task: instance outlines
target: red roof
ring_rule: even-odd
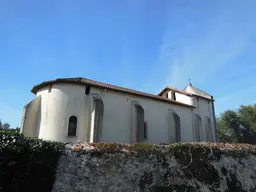
[[[166,87],[162,90],[160,92],[158,95],[158,96],[162,96],[162,95],[165,91],[172,90],[178,93],[179,93],[189,96],[193,96],[198,97],[204,99],[213,101],[213,99],[210,99],[206,97],[199,95],[190,93],[180,90],[173,88],[171,88],[167,86],[168,87]]]
[[[118,92],[127,93],[129,94],[147,98],[156,100],[169,103],[183,106],[187,107],[194,108],[194,106],[183,103],[167,98],[161,97],[163,96],[155,95],[151,94],[134,90],[117,86],[104,83],[88,79],[80,77],[76,78],[62,78],[54,80],[48,81],[46,81],[40,84],[34,86],[31,91],[32,93],[36,94],[38,90],[48,85],[62,83],[67,83],[84,85],[88,85],[94,87],[102,88],[103,89],[107,89]]]

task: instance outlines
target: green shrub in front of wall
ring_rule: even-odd
[[[58,161],[64,149],[64,144],[55,142],[49,142],[38,139],[27,138],[22,135],[17,131],[11,130],[0,130],[0,192],[23,192],[21,191],[29,192],[50,192],[53,186],[56,171],[57,167]]]

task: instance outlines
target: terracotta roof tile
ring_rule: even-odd
[[[194,94],[181,90],[173,88],[171,88],[167,86],[162,90],[161,89],[160,93],[158,93],[158,96],[161,96],[164,92],[168,90],[172,90],[178,93],[179,93],[189,96],[194,96],[204,99],[214,101],[213,99],[210,99],[206,97],[200,95]]]
[[[100,88],[107,89],[114,91],[130,94],[138,96],[156,100],[164,102],[170,103],[187,107],[194,108],[194,106],[186,104],[160,96],[138,91],[109,84],[96,81],[80,77],[76,78],[60,78],[55,80],[47,81],[44,82],[40,84],[34,86],[31,91],[32,93],[36,94],[38,90],[48,85],[52,84],[63,83],[67,83],[78,84],[87,85]]]

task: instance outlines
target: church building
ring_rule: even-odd
[[[139,142],[153,144],[184,142],[203,141],[216,142],[216,125],[214,107],[214,100],[212,96],[195,87],[190,83],[182,90],[166,87],[156,95],[112,85],[79,77],[77,78],[64,78],[43,82],[33,87],[31,92],[35,94],[35,98],[24,107],[21,131],[25,136],[32,137],[36,137],[47,140],[66,142],[105,142],[134,143]]]

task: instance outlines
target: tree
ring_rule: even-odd
[[[219,137],[218,135],[218,140],[221,142],[226,142],[245,143],[256,144],[256,105],[251,105],[243,106],[245,105],[238,107],[240,108],[236,111],[230,110],[224,111],[216,121],[217,125],[216,124]]]
[[[254,134],[255,136],[256,130],[256,104],[252,105],[244,105],[240,106],[240,108],[238,110],[238,114],[240,118],[240,120],[244,123],[246,127],[250,127],[250,128]]]
[[[9,129],[10,128],[10,124],[6,123],[2,124],[1,119],[0,122],[0,130],[3,129]]]
[[[13,127],[12,129],[9,123],[2,123],[1,118],[0,121],[0,130],[14,129]],[[18,128],[17,126],[15,130],[20,130],[19,126]]]
[[[4,128],[2,129],[9,129],[10,128],[10,124],[6,123],[4,123],[2,127]]]

